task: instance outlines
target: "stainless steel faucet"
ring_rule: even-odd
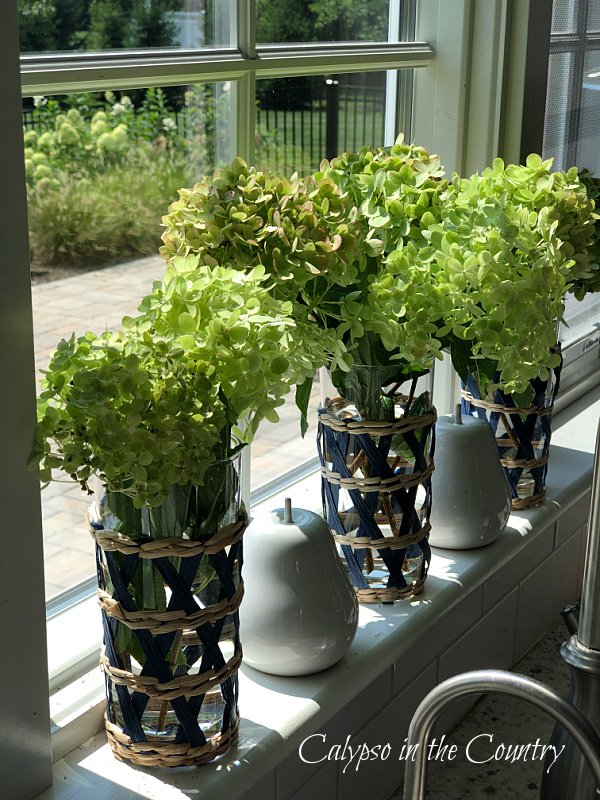
[[[441,683],[426,696],[415,712],[408,733],[408,741],[411,745],[417,745],[414,762],[408,759],[406,763],[403,800],[424,800],[427,769],[427,749],[434,723],[444,709],[455,700],[469,695],[493,692],[507,694],[521,698],[548,712],[569,732],[583,754],[598,787],[600,787],[600,737],[585,715],[573,705],[562,698],[553,690],[538,681],[521,675],[499,670],[477,670],[453,677]],[[576,800],[574,796],[568,800]]]

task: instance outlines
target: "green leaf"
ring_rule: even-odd
[[[302,439],[304,437],[309,427],[307,413],[308,415],[308,407],[312,390],[313,382],[313,376],[309,376],[303,383],[296,386],[295,397],[295,403],[301,413],[300,425]]]
[[[192,334],[196,331],[196,326],[195,321],[191,314],[184,312],[179,315],[178,320],[178,326],[181,333],[186,334]]]
[[[141,509],[135,508],[131,498],[121,492],[111,491],[107,491],[106,496],[108,506],[112,513],[121,521],[123,528],[123,532],[133,538],[139,538],[143,536],[142,516]]]
[[[469,374],[472,370],[472,344],[467,341],[452,337],[450,345],[450,352],[452,363],[461,380],[466,383]]]

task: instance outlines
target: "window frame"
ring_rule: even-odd
[[[519,4],[504,0],[490,0],[483,5],[472,0],[418,0],[415,42],[255,46],[254,0],[235,0],[231,46],[203,51],[166,51],[22,56],[22,94],[30,95],[230,80],[235,88],[232,147],[240,156],[253,161],[256,77],[276,77],[350,71],[401,70],[400,80],[414,67],[414,107],[395,111],[403,121],[413,114],[412,139],[439,155],[448,170],[479,169],[498,153],[513,153],[522,140],[527,41],[522,35],[523,21],[531,27],[529,12],[540,0]],[[0,319],[5,341],[13,341],[18,330],[21,344],[6,353],[6,373],[11,375],[11,397],[4,396],[0,427],[3,444],[11,447],[1,462],[9,518],[27,523],[27,563],[35,565],[31,586],[16,571],[8,578],[12,604],[18,612],[18,621],[9,617],[5,606],[0,604],[0,622],[19,640],[24,621],[28,634],[27,664],[13,650],[0,660],[0,686],[10,687],[12,698],[0,723],[0,758],[3,786],[15,786],[13,797],[28,798],[49,784],[50,747],[48,714],[37,710],[33,751],[20,736],[17,740],[24,752],[18,759],[9,743],[13,732],[31,729],[31,699],[44,706],[48,699],[42,569],[43,559],[39,489],[35,476],[18,463],[30,449],[35,426],[33,345],[20,108],[16,95],[18,84],[18,0],[3,3],[0,47],[6,66],[0,74],[0,97],[5,112],[2,157],[10,168],[0,188],[0,207],[12,221],[4,257],[14,273],[0,302],[6,312]],[[436,374],[436,402],[441,413],[452,408],[457,392],[457,380],[447,363]],[[6,538],[5,559],[23,559],[22,544],[15,536]]]
[[[550,56],[555,53],[574,53],[574,62],[571,68],[569,103],[570,112],[567,122],[566,165],[576,164],[581,100],[585,54],[590,50],[600,50],[600,33],[587,33],[587,21],[590,0],[582,0],[576,10],[575,29],[572,33],[552,33],[553,3],[548,4],[541,0],[533,0],[534,13],[529,22],[526,79],[526,96],[529,112],[525,117],[521,143],[521,160],[525,159],[530,152],[543,152],[548,77]],[[563,364],[561,374],[561,387],[555,403],[556,412],[564,409],[600,383],[600,337],[598,332],[599,324],[590,320],[588,328],[582,331],[562,349]],[[600,313],[600,294],[594,303]]]
[[[230,46],[198,49],[167,48],[89,52],[25,54],[20,56],[22,96],[66,94],[77,92],[195,84],[229,81],[232,89],[231,129],[232,133],[231,150],[249,163],[254,161],[256,118],[255,92],[257,79],[368,71],[402,71],[403,76],[386,82],[391,99],[386,105],[386,144],[392,144],[399,117],[402,129],[408,126],[411,105],[406,103],[397,111],[399,91],[409,86],[408,76],[413,68],[427,67],[435,57],[434,49],[425,41],[403,41],[402,37],[413,31],[416,8],[415,0],[390,0],[389,42],[324,42],[256,45],[256,0],[233,0],[231,13]],[[94,591],[95,578],[91,576],[47,603],[47,615],[49,619],[64,611],[66,607],[83,600]],[[243,455],[246,485],[243,489],[244,497],[251,502],[261,501],[281,485],[282,478],[250,495],[250,449],[246,448]],[[309,461],[282,477],[291,483],[314,467],[314,461]],[[50,676],[51,680],[73,671],[70,659],[66,659],[66,670]]]

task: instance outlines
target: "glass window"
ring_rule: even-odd
[[[222,83],[25,99],[23,108],[34,319],[36,369],[43,370],[60,337],[117,327],[125,314],[135,313],[140,298],[151,289],[152,281],[161,278],[165,263],[159,254],[161,219],[180,187],[193,183],[229,158],[229,84]],[[54,596],[94,573],[94,556],[84,520],[89,500],[66,475],[63,482],[53,482],[42,493],[47,599]]]
[[[555,0],[552,13],[552,34],[563,34],[575,32],[577,22],[576,13],[576,3],[573,3],[572,0]]]
[[[115,50],[141,48],[198,48],[229,45],[229,3],[225,0],[19,0],[19,16],[21,53]]]
[[[571,106],[571,92],[573,61],[573,53],[550,53],[545,120],[544,139],[543,149],[546,156],[552,156],[554,160],[554,167],[559,170],[568,167],[571,117],[569,110]]]
[[[123,315],[134,313],[140,298],[162,274],[164,262],[158,254],[162,217],[180,187],[192,185],[242,151],[254,132],[255,163],[262,168],[305,174],[317,168],[321,159],[368,144],[380,146],[406,125],[396,123],[410,107],[413,71],[375,71],[368,49],[355,55],[362,72],[304,77],[294,64],[286,77],[256,80],[256,106],[238,102],[246,81],[161,86],[159,76],[152,88],[139,88],[139,66],[126,59],[122,67],[133,77],[129,91],[105,85],[104,90],[24,98],[23,109],[37,370],[44,368],[60,337],[118,326]],[[95,53],[118,50],[140,53],[149,49],[198,48],[229,45],[236,2],[222,0],[19,0],[21,50],[24,55],[79,53],[77,62],[96,64]],[[316,43],[352,41],[356,43],[414,38],[414,0],[256,0],[258,43]],[[65,477],[65,482],[51,484],[42,494],[46,564],[46,597],[54,598],[93,574],[94,564],[84,519],[89,500]],[[251,489],[259,490],[316,457],[314,414],[306,439],[301,439],[299,415],[292,395],[281,409],[277,427],[264,422],[252,447]],[[38,70],[54,72],[51,92],[72,91],[82,77],[67,60],[47,58]],[[203,81],[202,66],[183,66],[174,58],[170,77],[180,68],[187,82],[192,68]],[[29,78],[38,71],[37,60],[25,59]],[[313,388],[312,411],[317,410],[318,377]],[[246,74],[261,74],[249,58]]]
[[[587,51],[584,59],[578,134],[577,149],[577,163],[598,174],[600,173],[600,139],[599,135],[600,125],[600,51]]]
[[[364,42],[387,41],[390,10],[390,0],[256,0],[257,43],[360,41]]]
[[[305,174],[317,168],[322,158],[331,158],[345,151],[355,151],[365,144],[379,146],[384,144],[386,104],[386,72],[370,72],[263,80],[257,81],[257,139],[256,161],[261,166]]]
[[[600,3],[596,0],[591,0],[588,7],[587,22],[587,33],[596,33],[600,32]]]
[[[555,0],[553,8],[553,22],[550,49],[543,147],[543,157],[553,157],[555,169],[567,169],[574,165],[581,169],[587,169],[596,174],[600,174],[600,54],[594,42],[588,39],[587,34],[598,23],[600,4],[595,0],[562,1]],[[561,395],[575,399],[577,390],[582,392],[591,387],[599,372],[598,367],[600,311],[600,295],[591,293],[581,302],[571,296],[567,297],[565,315],[566,325],[561,326],[560,337],[563,349],[564,365],[561,383]],[[571,34],[567,41],[559,35],[565,33]]]

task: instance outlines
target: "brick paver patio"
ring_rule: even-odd
[[[38,370],[47,367],[51,353],[60,339],[69,336],[74,330],[78,336],[90,330],[97,332],[118,326],[123,315],[135,313],[140,298],[151,289],[152,282],[162,276],[165,261],[155,256],[32,287],[34,320],[36,366]],[[50,598],[93,574],[95,569],[92,542],[87,532],[84,518],[90,499],[67,478],[67,482],[55,482],[42,491],[42,500],[46,577],[46,598]],[[316,454],[314,425],[303,441],[300,437],[298,415],[291,400],[280,412],[281,420],[276,426],[265,422],[252,446],[251,488],[257,488]]]

